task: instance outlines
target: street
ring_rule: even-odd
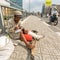
[[[49,23],[49,18],[41,18],[42,21],[46,22],[47,26],[50,28],[56,33],[60,36],[60,17],[58,17],[58,25],[55,26],[47,24],[48,21]]]
[[[60,60],[60,36],[59,36],[55,33],[56,28],[54,28],[55,30],[54,29],[53,31],[53,27],[45,23],[44,21],[46,19],[42,18],[43,19],[45,19],[43,20],[42,20],[39,18],[35,16],[30,16],[28,17],[22,22],[23,26],[24,27],[29,30],[37,30],[38,31],[38,35],[39,34],[45,35],[45,38],[41,39],[40,40],[36,42],[35,47],[36,48],[32,50],[34,58],[34,60]],[[28,57],[30,57],[30,55],[29,51],[23,42],[20,41],[18,46],[15,47],[14,51],[11,56],[9,60],[13,60],[11,59],[16,60],[32,60]]]

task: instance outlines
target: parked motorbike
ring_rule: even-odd
[[[56,15],[57,14],[54,14],[51,16],[50,17],[49,21],[50,20],[49,24],[52,25],[56,26],[58,23],[58,19]]]

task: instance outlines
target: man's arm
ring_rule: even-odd
[[[14,31],[15,25],[14,27],[10,21],[8,21],[8,31],[10,32],[14,32]]]

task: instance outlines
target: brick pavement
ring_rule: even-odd
[[[38,34],[42,34],[46,36],[45,37],[44,39],[40,39],[38,42],[37,40],[36,47],[33,51],[33,54],[35,58],[35,60],[60,60],[60,37],[56,35],[57,34],[53,32],[55,31],[52,31],[49,27],[42,23],[42,21],[40,21],[40,19],[34,16],[30,16],[28,20],[26,21],[25,22],[23,25],[26,29],[31,30],[37,30],[38,32]],[[24,43],[20,41],[20,44],[19,45],[15,47],[15,49],[11,56],[9,60],[30,60],[29,57],[29,51],[26,47]]]

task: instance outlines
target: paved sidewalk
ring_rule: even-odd
[[[23,23],[23,25],[26,29],[33,30],[37,30],[38,32],[38,34],[42,34],[45,35],[45,38],[40,40],[41,41],[37,41],[36,45],[36,49],[35,47],[33,54],[34,52],[35,60],[60,60],[60,37],[56,35],[57,34],[53,32],[55,31],[53,31],[46,25],[38,18],[34,16],[31,16],[28,18],[29,19],[24,22],[26,23]],[[14,51],[9,60],[30,60],[29,57],[29,51],[26,47],[24,43],[20,41],[20,44],[17,46],[16,46]]]

